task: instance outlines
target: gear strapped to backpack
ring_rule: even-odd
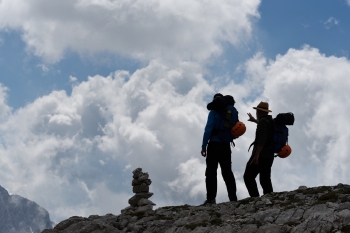
[[[275,119],[273,119],[273,140],[270,146],[270,148],[273,152],[279,154],[274,156],[276,157],[279,156],[284,158],[288,156],[291,152],[291,150],[285,152],[289,154],[280,154],[285,146],[288,145],[288,141],[289,131],[286,125],[293,125],[294,123],[294,114],[290,112],[288,113],[279,113]]]

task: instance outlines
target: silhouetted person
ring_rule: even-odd
[[[271,111],[267,102],[260,102],[257,107],[253,107],[256,111],[257,120],[248,112],[249,120],[250,121],[257,123],[257,126],[252,154],[246,166],[244,177],[244,181],[249,193],[250,197],[259,197],[259,193],[255,179],[259,173],[260,175],[260,183],[262,187],[264,195],[273,191],[271,179],[271,169],[274,159],[274,153],[270,147],[273,139],[273,121],[272,116],[268,115]]]
[[[235,107],[233,106],[235,102],[232,96],[224,96],[218,92],[214,97],[213,102],[207,105],[208,110],[224,107],[222,111],[216,110],[211,110],[209,113],[207,122],[204,133],[201,153],[203,157],[206,157],[206,173],[205,171],[206,181],[207,199],[203,204],[216,204],[217,186],[217,172],[218,164],[220,164],[222,175],[226,185],[230,202],[231,201],[237,201],[235,179],[231,167],[231,150],[230,143],[234,138],[229,131],[223,129],[226,121],[234,122],[238,122],[238,113]],[[227,115],[229,111],[231,113]]]

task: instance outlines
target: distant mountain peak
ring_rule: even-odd
[[[49,214],[47,211],[36,203],[18,195],[9,195],[8,191],[0,185],[0,233],[40,233],[43,229],[52,228],[52,222],[50,221]]]

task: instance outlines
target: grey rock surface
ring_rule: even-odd
[[[338,185],[336,186],[323,186],[296,190],[288,192],[271,193],[258,198],[248,198],[235,202],[231,202],[202,206],[192,206],[188,205],[164,207],[152,210],[152,205],[145,205],[141,212],[138,206],[130,209],[117,216],[110,214],[103,216],[90,216],[89,218],[73,217],[60,223],[53,229],[43,231],[43,233],[93,233],[116,232],[130,232],[139,233],[143,232],[160,233],[179,233],[194,232],[213,233],[226,232],[261,233],[274,232],[278,233],[321,232],[350,232],[350,185]]]
[[[34,202],[20,196],[16,195],[9,195],[6,189],[0,186],[0,233],[37,233],[41,232],[44,228],[52,228],[53,223],[50,221],[49,214],[46,210]]]
[[[138,179],[139,181],[143,181],[149,179],[149,175],[146,171],[145,173],[142,173],[142,175],[140,175]]]
[[[181,233],[192,232],[205,233],[218,232],[261,233],[274,232],[278,233],[305,232],[332,232],[332,233],[350,232],[350,187],[350,185],[340,185],[298,189],[290,192],[271,193],[258,198],[248,198],[235,202],[227,202],[218,204],[201,206],[192,206],[188,205],[164,207],[152,210],[152,205],[129,207],[121,215],[90,216],[89,218],[73,217],[60,223],[53,229],[43,231],[43,233],[83,233],[128,232],[139,233],[143,232],[162,233]]]
[[[138,205],[138,206],[151,205],[157,205],[151,201],[147,199],[142,198],[142,199],[139,200]]]
[[[137,206],[138,205],[138,201],[143,198],[146,199],[151,198],[149,197],[153,196],[153,193],[151,192],[145,192],[143,193],[138,193],[134,195],[134,196],[129,199],[128,203],[133,206]]]

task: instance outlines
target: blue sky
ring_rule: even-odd
[[[272,179],[276,191],[292,190],[301,185],[311,186],[350,183],[347,173],[350,161],[346,153],[350,133],[347,117],[350,113],[344,106],[350,104],[350,99],[347,94],[350,87],[350,64],[348,56],[350,49],[350,2],[345,0],[303,1],[218,0],[214,2],[194,0],[145,1],[107,0],[63,0],[59,2],[50,2],[43,0],[1,0],[0,5],[0,184],[11,193],[15,193],[35,201],[49,211],[53,220],[57,222],[74,215],[88,216],[92,214],[120,213],[131,196],[131,171],[138,166],[149,172],[153,181],[151,189],[155,194],[151,199],[159,206],[185,204],[199,205],[205,198],[204,172],[206,162],[200,155],[202,135],[208,113],[205,106],[215,92],[234,95],[241,120],[246,120],[246,112],[252,112],[252,107],[262,101],[269,101],[274,114],[293,111],[297,122],[290,129],[290,144],[294,152],[290,158],[276,160],[273,168]],[[236,177],[238,199],[246,198],[248,194],[242,178],[246,161],[250,155],[246,151],[254,136],[255,126],[246,121],[247,131],[245,136],[238,139],[232,153],[232,167]],[[217,202],[228,201],[226,190],[220,175]]]
[[[327,55],[346,56],[349,50],[349,43],[350,35],[349,26],[350,22],[349,11],[349,7],[346,2],[341,0],[329,1],[276,1],[263,1],[259,9],[261,13],[261,18],[256,25],[262,32],[262,42],[266,55],[272,58],[277,54],[285,54],[289,48],[300,48],[302,45],[307,44],[318,49]]]

